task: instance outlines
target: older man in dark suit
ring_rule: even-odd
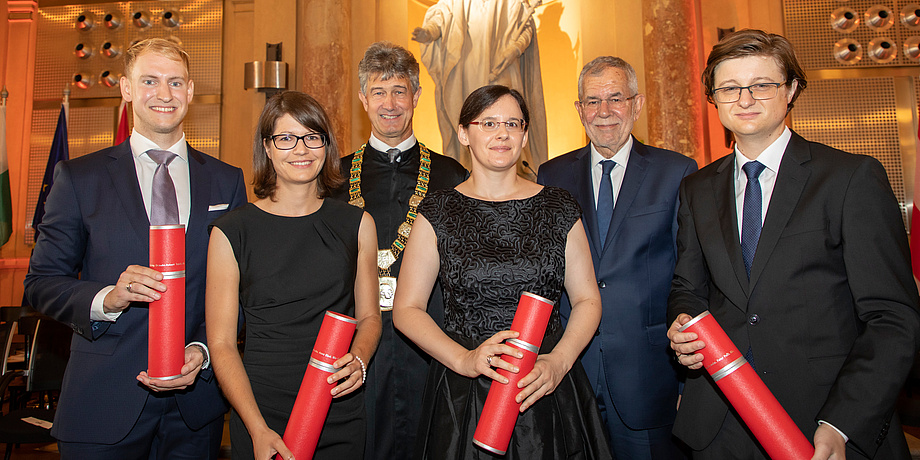
[[[598,333],[581,358],[593,386],[617,458],[671,460],[680,457],[671,435],[678,397],[678,375],[665,337],[667,299],[676,259],[676,222],[678,186],[683,178],[698,168],[694,161],[678,153],[644,145],[630,135],[646,98],[638,90],[638,81],[634,69],[622,59],[602,55],[584,66],[579,79],[579,100],[575,107],[591,141],[589,145],[551,160],[539,168],[538,183],[566,188],[576,197],[584,212],[583,221],[591,246],[596,276],[602,299],[603,315]],[[568,297],[564,296],[560,305],[564,319],[570,311]]]
[[[208,363],[204,317],[205,269],[210,221],[247,201],[241,171],[193,149],[186,143],[182,127],[195,87],[188,74],[188,55],[171,40],[149,38],[131,47],[125,55],[125,74],[120,83],[123,98],[132,103],[135,130],[127,142],[58,165],[25,284],[26,296],[36,309],[72,327],[75,333],[52,434],[58,439],[62,459],[196,459],[217,458],[226,406]],[[146,373],[148,349],[148,302],[158,299],[166,289],[162,274],[148,267],[149,226],[160,218],[186,225],[186,352],[181,374],[172,380],[151,379]]]
[[[735,135],[735,152],[707,166],[684,182],[680,194],[678,261],[669,302],[670,338],[679,362],[690,369],[673,432],[693,448],[695,459],[757,459],[766,457],[735,412],[729,410],[712,381],[700,369],[704,344],[695,334],[679,332],[677,328],[705,310],[710,311],[816,449],[815,459],[846,458],[902,459],[910,456],[894,409],[896,398],[918,351],[918,291],[912,277],[906,236],[898,206],[883,166],[874,158],[850,154],[805,140],[784,126],[784,118],[807,83],[790,44],[784,37],[755,30],[742,30],[724,38],[711,52],[703,78],[706,93],[717,108],[721,123]]]

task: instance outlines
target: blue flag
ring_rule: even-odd
[[[39,234],[38,225],[42,220],[44,213],[45,202],[53,184],[53,176],[55,165],[60,161],[65,161],[69,159],[69,153],[67,129],[67,121],[64,106],[62,106],[57,123],[54,137],[44,175],[41,188],[33,218],[32,225],[36,241]]]

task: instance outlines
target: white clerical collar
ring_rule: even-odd
[[[393,148],[377,138],[371,133],[368,143],[374,149],[381,152],[386,152],[390,149]],[[394,147],[400,150],[400,152],[405,152],[414,146],[417,141],[413,133],[406,139]]]
[[[138,157],[143,154],[152,149],[160,150],[164,150],[155,143],[141,134],[137,131],[133,130],[130,140],[130,146],[134,157]],[[174,144],[165,150],[169,151],[175,154],[188,163],[188,154],[185,134],[183,133],[182,137]]]

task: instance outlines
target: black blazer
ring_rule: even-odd
[[[850,154],[807,140],[793,133],[781,163],[748,282],[741,253],[734,195],[734,154],[718,160],[684,181],[680,195],[678,261],[669,302],[669,322],[682,312],[694,316],[709,309],[742,353],[751,347],[757,372],[810,441],[820,420],[828,421],[849,437],[848,453],[880,458],[907,458],[907,449],[899,426],[891,421],[896,399],[920,345],[917,289],[911,273],[910,257],[901,214],[883,166],[872,157]],[[703,370],[689,373],[673,432],[694,449],[703,449],[716,436],[728,408]]]
[[[131,264],[147,266],[149,251],[149,225],[128,140],[119,145],[59,164],[55,169],[54,184],[46,202],[46,210],[24,284],[28,301],[39,311],[69,325],[75,332],[52,433],[60,441],[113,444],[127,435],[143,409],[149,391],[136,381],[136,375],[147,367],[148,341],[148,304],[131,305],[115,322],[91,322],[90,309],[93,298],[102,288],[116,283],[120,274]],[[194,341],[206,342],[204,312],[205,276],[209,224],[217,217],[246,202],[246,193],[241,170],[195,150],[188,146],[191,207],[186,236],[186,343]],[[175,394],[181,415],[189,427],[197,430],[227,411],[212,370],[201,371],[193,387]]]

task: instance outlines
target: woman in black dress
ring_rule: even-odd
[[[562,189],[541,186],[518,176],[515,167],[527,138],[528,110],[518,91],[495,85],[478,89],[467,98],[460,116],[459,141],[470,148],[472,160],[471,177],[453,189],[430,193],[422,203],[406,249],[395,302],[394,322],[398,329],[438,361],[433,362],[426,387],[425,408],[417,452],[422,459],[465,459],[492,458],[492,453],[472,444],[472,437],[492,380],[506,381],[495,368],[518,372],[501,356],[521,354],[503,341],[518,336],[510,327],[521,292],[528,291],[557,302],[564,287],[573,305],[567,327],[562,326],[558,305],[554,307],[534,370],[521,379],[516,400],[523,403],[505,459],[611,458],[596,403],[586,375],[577,359],[598,326],[601,310],[587,238],[580,220],[581,211],[575,199]],[[444,330],[440,329],[426,312],[427,297],[437,277],[444,287],[445,309]]]
[[[373,218],[361,209],[325,197],[341,183],[339,155],[326,112],[307,94],[289,91],[270,97],[261,115],[253,147],[255,201],[214,221],[209,245],[206,308],[207,334],[215,373],[233,409],[230,425],[233,459],[269,460],[278,452],[287,460],[292,454],[281,440],[325,312],[332,311],[355,317],[359,321],[350,352],[332,364],[341,369],[328,379],[339,384],[331,390],[334,397],[314,458],[362,458],[365,428],[363,392],[358,392],[381,332],[376,275],[376,232]],[[246,323],[246,347],[243,359],[237,351],[238,316],[241,310]]]

